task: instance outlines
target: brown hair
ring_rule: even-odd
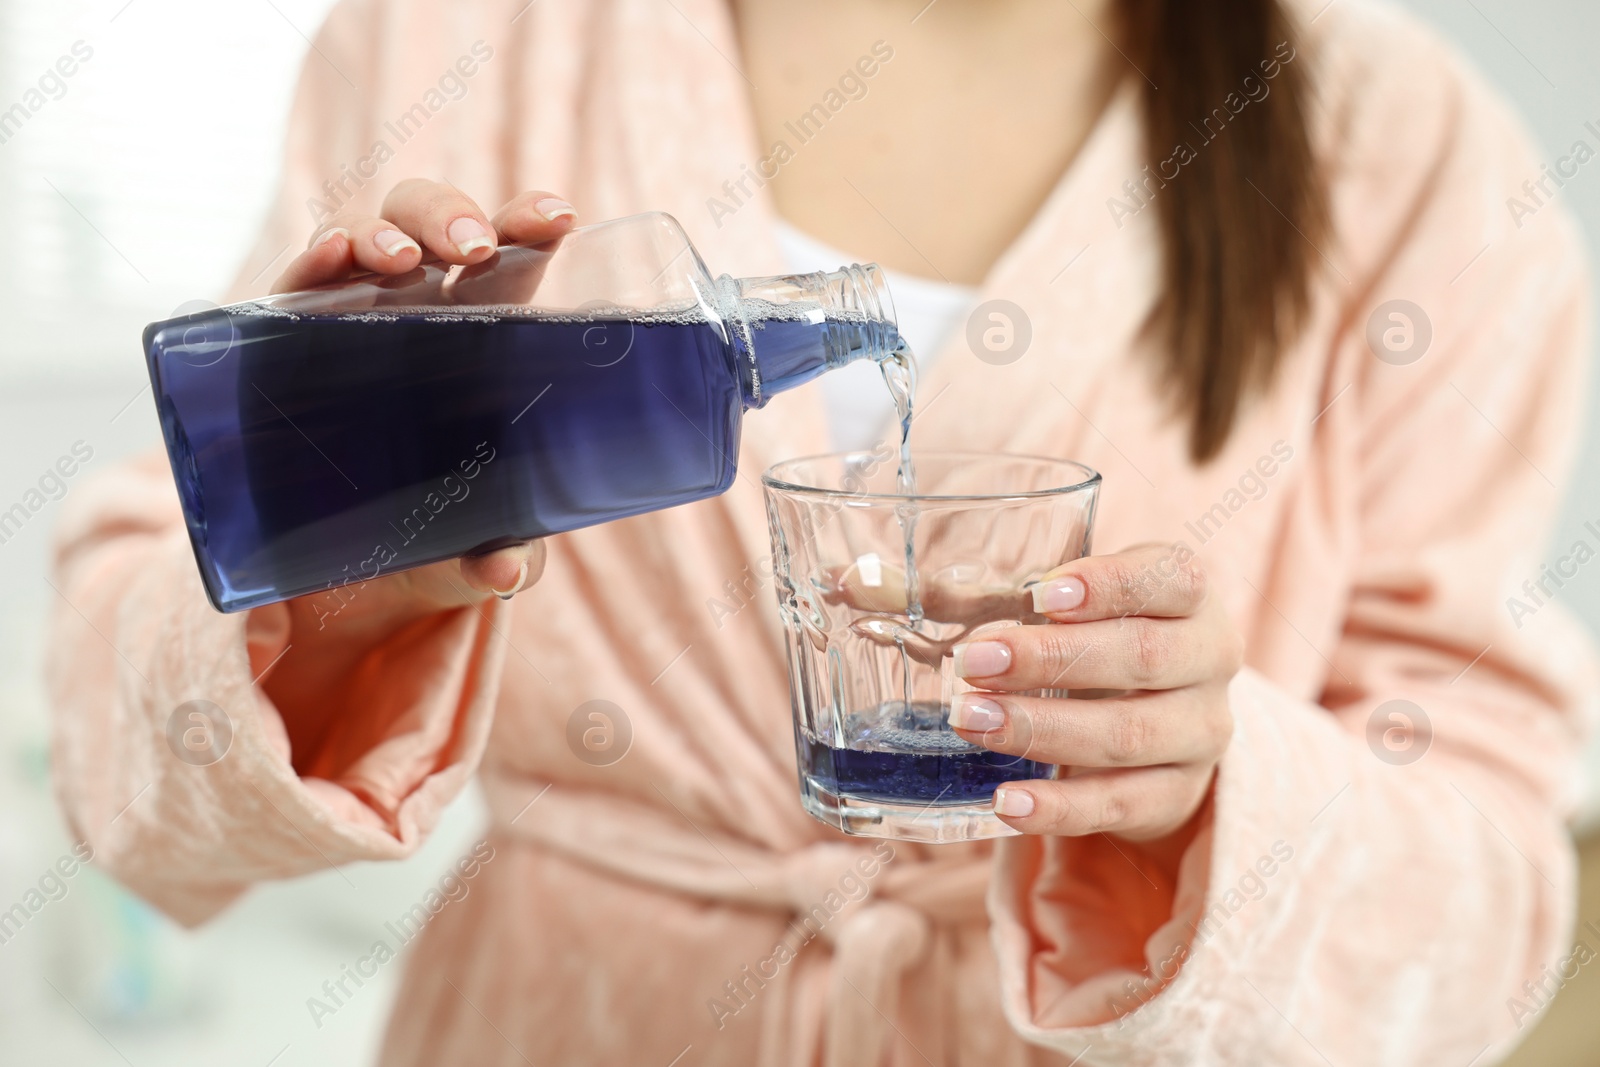
[[[1164,341],[1161,369],[1175,409],[1189,421],[1189,450],[1196,463],[1212,459],[1222,450],[1247,398],[1267,386],[1307,316],[1315,257],[1328,228],[1326,194],[1307,128],[1312,86],[1304,59],[1296,55],[1292,20],[1277,0],[1123,0],[1119,10],[1128,57],[1144,76],[1142,104],[1148,166],[1140,185],[1141,201],[1153,194],[1163,242],[1163,290],[1150,323]]]

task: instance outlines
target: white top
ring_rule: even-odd
[[[941,355],[948,338],[965,328],[965,320],[978,296],[975,287],[938,281],[894,271],[884,271],[895,309],[899,331],[915,353],[920,370],[924,375]],[[877,364],[863,360],[825,374],[816,383],[823,391],[832,448],[839,451],[867,450],[874,446],[894,420],[894,406]],[[788,271],[796,273],[831,271],[860,260],[846,252],[834,249],[778,218],[777,235]]]

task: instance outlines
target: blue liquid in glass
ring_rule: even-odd
[[[632,317],[544,318],[447,309],[351,314],[293,314],[245,305],[156,324],[144,336],[155,396],[192,542],[209,598],[221,611],[241,610],[503,545],[714,496],[731,485],[745,400],[733,352],[718,326],[693,311]],[[760,353],[776,357],[768,394],[800,383],[824,369],[820,327],[802,318],[755,322]]]
[[[947,728],[947,709],[938,703],[892,701],[868,712],[846,717],[841,747],[834,747],[797,729],[800,773],[830,794],[863,800],[936,805],[969,803],[989,799],[1000,783],[1049,777],[1051,765],[974,747]]]

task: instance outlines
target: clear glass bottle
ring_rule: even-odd
[[[834,272],[745,279],[711,275],[678,223],[667,214],[649,213],[575,229],[554,243],[501,247],[488,261],[466,268],[427,263],[402,276],[368,275],[335,285],[224,307],[150,325],[143,337],[161,425],[205,589],[217,609],[235,612],[439,561],[717,495],[733,483],[742,413],[832,368],[863,358],[885,360],[900,344],[889,294],[877,266],[848,266]]]

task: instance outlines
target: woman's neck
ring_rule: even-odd
[[[1106,36],[1113,33],[1114,0],[878,0],[818,0],[803,5],[769,0],[733,0],[744,54],[733,57],[750,83],[758,134],[779,213],[826,242],[895,269],[954,282],[977,283],[1030,220],[1082,146],[1127,67]]]

